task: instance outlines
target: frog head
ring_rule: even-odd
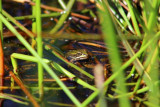
[[[86,50],[84,49],[79,49],[75,50],[71,50],[66,53],[65,57],[71,62],[79,61],[80,60],[84,60],[88,58],[88,54]]]

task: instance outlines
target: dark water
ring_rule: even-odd
[[[50,41],[51,40],[48,41],[44,39],[43,41],[51,45],[62,52],[64,55],[68,50],[73,49],[82,49],[82,48],[86,49],[91,53],[94,55],[90,57],[91,58],[85,62],[91,62],[95,64],[95,55],[97,59],[99,62],[102,57],[105,61],[108,56],[106,54],[102,56],[102,55],[97,52],[92,52],[95,51],[100,51],[104,52],[107,50],[104,48],[99,48],[92,46],[88,46],[79,42],[84,42],[84,41],[62,40],[56,40],[53,44],[49,43]],[[14,37],[12,38],[4,39],[4,45],[5,63],[8,67],[9,68],[5,73],[5,77],[9,77],[9,71],[12,71],[12,67],[11,63],[10,56],[13,53],[21,53],[26,55],[30,55],[30,54],[20,42]],[[19,74],[20,78],[23,80],[24,84],[30,87],[37,87],[37,81],[25,81],[25,79],[38,79],[37,66],[37,64],[35,63],[18,60]],[[96,24],[93,20],[85,20],[83,21],[87,22],[87,27],[82,23],[80,23],[82,19],[74,20],[69,20],[69,18],[65,21],[69,23],[70,24],[66,27],[67,31],[69,28],[69,33],[78,33],[82,34],[86,33],[95,34],[100,33],[98,21]],[[51,103],[56,102],[69,104],[73,104],[72,102],[62,90],[45,90],[44,99],[41,105],[45,107],[62,107],[64,106],[59,106],[55,104],[51,104]],[[9,3],[4,2],[3,8],[9,13],[13,16],[31,15],[31,8],[26,2],[25,4],[13,3],[7,4]],[[64,82],[66,86],[70,87],[74,87],[74,89],[71,89],[72,93],[78,98],[80,102],[83,102],[92,92],[92,91],[85,88],[84,88],[71,80],[68,80]],[[44,58],[49,59],[58,63],[64,67],[64,68],[69,69],[72,71],[76,71],[71,69],[64,63],[64,62],[60,60],[51,53],[51,52],[44,49]],[[50,30],[54,27],[56,23],[53,19],[54,18],[43,18],[42,21],[42,28],[45,32]],[[3,107],[24,107],[26,106],[24,105],[16,103],[10,100],[4,100],[3,105]],[[59,3],[57,1],[53,0],[42,0],[42,3],[51,6],[60,7]],[[4,93],[7,93],[25,97],[25,94],[21,91],[23,90],[15,90],[12,92],[9,90],[4,90]],[[107,99],[107,104],[108,102],[109,107],[118,107],[118,103],[117,100],[109,99]],[[58,85],[54,82],[44,82],[44,86],[47,87],[58,87]],[[38,94],[38,89],[29,89],[29,90],[34,96],[39,97]],[[50,75],[45,71],[44,72],[44,78],[47,79],[51,79]],[[82,12],[76,8],[77,5],[75,5],[73,11],[74,12],[82,14]],[[94,107],[96,102],[97,102],[97,98],[93,100],[93,102],[88,106],[90,107]],[[59,77],[65,77],[64,75],[55,70],[54,70]],[[87,81],[87,79],[82,77],[84,76],[80,74],[76,73],[74,74],[78,76],[86,81]],[[6,80],[5,83],[6,86],[10,86],[10,80]],[[83,67],[86,70],[93,74],[92,69]],[[88,7],[93,5],[94,4],[88,3],[89,4],[84,5]],[[27,24],[27,28],[31,29],[31,24]],[[108,93],[114,94],[114,92],[109,89]],[[103,43],[103,41],[93,41],[100,44],[100,42]],[[23,24],[27,22],[25,21],[19,21]],[[103,64],[108,63],[108,59],[107,61],[101,63]],[[28,104],[30,105],[25,107],[33,107],[32,106],[32,104]],[[89,12],[83,14],[88,15],[89,15]],[[110,88],[114,87],[111,83]],[[86,41],[85,39],[85,42],[94,42],[92,41]],[[96,10],[95,8],[93,9],[96,14]],[[67,32],[65,29],[62,33]],[[59,30],[63,29],[64,25]],[[92,81],[91,84],[94,84],[94,81]],[[44,13],[44,11],[42,8],[42,13]],[[58,19],[60,17],[55,17],[55,19],[57,18]],[[15,7],[14,9],[9,7]],[[111,73],[109,73],[110,77]],[[92,26],[95,25],[96,27]]]

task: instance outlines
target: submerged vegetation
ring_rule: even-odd
[[[44,106],[48,107],[53,106],[63,107],[68,106],[87,107],[85,106],[108,107],[119,107],[144,106],[159,107],[160,103],[160,99],[159,86],[160,82],[159,67],[159,38],[160,34],[159,29],[159,0],[138,0],[85,0],[52,0],[48,1],[44,0],[2,0],[0,3],[0,31],[1,29],[0,54],[0,76],[1,106],[7,106],[13,104],[21,106],[33,106],[37,107]]]

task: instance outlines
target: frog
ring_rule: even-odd
[[[74,50],[68,50],[70,51],[66,52],[65,57],[72,63],[74,63],[81,60],[85,60],[89,58],[89,56],[86,49],[78,49]]]

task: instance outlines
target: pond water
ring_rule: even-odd
[[[48,38],[50,39],[43,38],[43,43],[50,46],[60,55],[67,60],[65,54],[71,50],[70,56],[75,58],[73,62],[69,59],[73,63],[78,66],[82,69],[93,75],[93,69],[96,64],[101,63],[104,67],[105,71],[105,79],[112,75],[112,74],[108,58],[107,49],[103,42],[103,38],[96,40],[84,39],[86,40],[76,40],[70,39],[70,35],[67,39],[54,39]],[[85,4],[77,2],[74,6],[72,11],[81,14],[85,15],[92,18],[90,20],[86,20],[81,18],[74,17],[74,16],[70,17],[65,21],[63,25],[58,31],[57,35],[70,34],[75,34],[79,36],[85,34],[89,34],[94,36],[96,34],[101,34],[101,30],[97,16],[97,12],[94,4],[89,2]],[[45,107],[59,107],[70,106],[68,107],[74,106],[72,102],[68,97],[46,71],[44,71],[44,98],[41,105]],[[38,91],[38,79],[37,64],[32,62],[18,60],[18,70],[19,76],[25,85],[32,88],[28,88],[31,94],[39,98]],[[5,78],[9,78],[9,72],[13,69],[11,64],[10,55],[13,53],[21,53],[26,55],[30,55],[27,49],[14,37],[10,37],[6,38],[4,36],[4,49],[6,70],[5,73]],[[92,91],[79,85],[73,80],[75,78],[69,78],[57,70],[53,68],[54,71],[71,90],[72,93],[78,98],[81,103],[94,91]],[[68,65],[63,61],[58,58],[52,54],[51,50],[46,50],[44,44],[43,50],[44,58],[51,60],[57,63],[74,74],[78,77],[94,86],[94,81],[85,76],[84,75]],[[4,2],[3,8],[9,13],[13,16],[31,15],[31,6],[28,4],[12,3]],[[55,16],[57,17],[42,18],[42,26],[43,32],[48,33],[55,26],[60,16]],[[118,107],[118,102],[108,97],[108,93],[113,95],[116,93],[111,89],[116,87],[113,81],[109,86],[108,90],[106,94],[106,98],[109,106]],[[4,100],[3,107],[21,107],[26,105],[19,104],[9,100]],[[58,2],[54,0],[42,0],[42,3],[52,7],[56,7],[61,8]],[[4,90],[4,93],[7,93],[20,96],[26,97],[26,96],[21,89],[17,89],[13,91],[9,90]],[[120,46],[121,54],[125,61],[128,57],[123,47]],[[87,58],[80,59],[82,55],[81,51],[78,49],[83,49],[87,50]],[[23,24],[27,24],[26,28],[31,29],[31,24],[29,23],[30,19],[26,19],[25,21],[19,21]],[[5,79],[5,86],[10,87],[10,79]],[[89,106],[90,107],[94,107],[97,102],[95,98]],[[48,10],[42,9],[42,13],[52,13]],[[133,75],[133,78],[128,79],[129,82],[136,80]],[[15,9],[11,9],[9,6],[16,7]],[[80,55],[75,54],[77,51]],[[5,29],[6,33],[9,29]],[[29,42],[31,41],[26,37]],[[61,105],[65,103],[67,105]],[[127,71],[126,75],[129,73]],[[128,68],[129,70],[132,68]],[[31,104],[28,106],[32,106]],[[129,88],[130,89],[133,87]]]

